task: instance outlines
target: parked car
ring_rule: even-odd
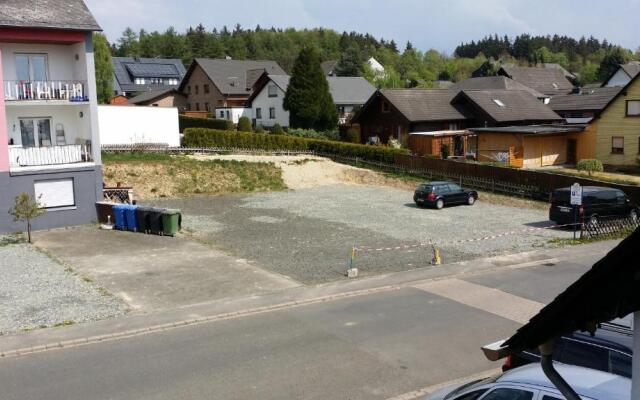
[[[415,190],[413,199],[417,206],[421,207],[424,206],[434,207],[440,209],[447,205],[464,204],[473,205],[478,198],[478,194],[475,190],[465,189],[452,182],[442,181],[435,181],[421,184]]]
[[[597,329],[593,337],[588,333],[576,332],[562,337],[555,342],[553,359],[558,362],[590,368],[608,372],[630,378],[632,367],[632,343],[633,339],[632,332],[627,329],[610,326]],[[502,367],[503,371],[540,361],[540,355],[536,348],[509,356]]]
[[[495,377],[469,382],[462,385],[447,388],[427,396],[424,400],[564,400],[564,397],[548,379],[542,370],[541,364],[530,364],[519,368],[508,371]],[[631,400],[631,380],[621,376],[586,368],[558,363],[554,366],[567,382],[582,398],[592,400]]]
[[[578,222],[587,221],[596,225],[599,217],[629,217],[636,220],[640,214],[638,207],[631,202],[624,192],[618,189],[605,187],[583,186],[583,204],[578,209]],[[570,202],[570,187],[553,190],[550,201],[549,219],[558,224],[569,224],[574,222],[574,209]]]

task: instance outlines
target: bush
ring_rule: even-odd
[[[268,150],[307,150],[347,157],[357,157],[366,160],[393,163],[395,155],[406,153],[402,150],[385,147],[363,145],[318,139],[303,138],[287,135],[280,135],[226,131],[198,128],[190,128],[185,131],[184,135],[185,145],[189,147],[221,147]]]
[[[338,131],[328,131],[320,132],[312,129],[290,128],[287,132],[288,135],[305,138],[321,139],[332,140],[338,140],[340,139]]]
[[[186,128],[206,128],[224,130],[234,130],[234,124],[230,121],[222,119],[209,119],[188,117],[183,115],[179,115],[179,129],[182,134]]]
[[[587,171],[589,176],[591,176],[592,172],[603,172],[603,165],[601,161],[596,159],[583,159],[578,161],[576,165],[577,170],[582,171]]]
[[[263,127],[261,126],[263,125],[257,125],[257,126],[254,131],[257,133],[264,133],[265,131]]]
[[[350,128],[348,128],[348,129],[340,133],[340,140],[351,143],[360,143],[360,137],[359,133],[356,129]]]
[[[251,122],[249,118],[245,116],[244,116],[239,119],[238,125],[238,129],[236,130],[243,132],[252,132],[252,127]]]
[[[272,128],[270,132],[274,135],[285,135],[285,131],[284,130],[280,124],[276,123]]]

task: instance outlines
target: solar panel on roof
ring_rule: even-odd
[[[180,78],[180,75],[175,65],[169,64],[132,63],[125,64],[127,70],[135,77],[156,78]]]

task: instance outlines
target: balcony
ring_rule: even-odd
[[[9,146],[9,150],[10,170],[29,169],[39,169],[43,167],[65,166],[69,164],[92,163],[91,149],[89,144],[80,145],[79,143],[74,145],[51,146],[43,147],[33,147]]]
[[[83,103],[89,101],[86,81],[65,81],[59,80],[57,81],[4,81],[4,93],[6,102],[21,102],[52,101],[68,103]]]

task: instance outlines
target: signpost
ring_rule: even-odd
[[[581,185],[578,183],[574,183],[571,187],[570,203],[573,207],[574,214],[573,235],[573,239],[576,240],[576,236],[578,215],[578,207],[582,206],[583,200],[583,191]]]

